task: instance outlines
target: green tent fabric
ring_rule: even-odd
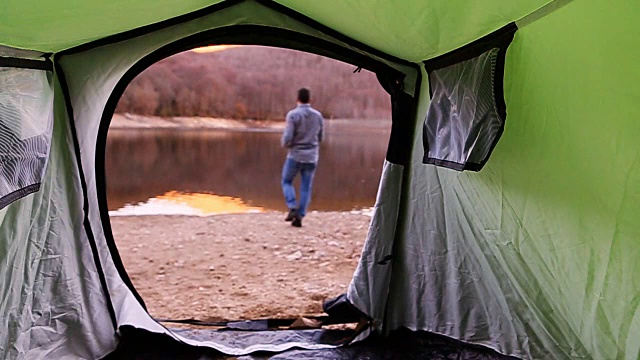
[[[1,44],[24,49],[36,50],[44,52],[55,52],[101,38],[189,13],[222,1],[199,0],[195,1],[180,1],[174,0],[130,2],[126,0],[108,1],[53,1],[47,2],[10,0],[3,3],[0,13]]]
[[[299,0],[153,1],[52,1],[44,3],[12,0],[0,4],[0,125],[31,122],[28,102],[17,112],[12,109],[27,88],[42,109],[54,109],[41,120],[50,146],[45,173],[34,173],[41,181],[19,195],[0,193],[11,204],[0,210],[0,321],[9,326],[0,336],[0,358],[101,358],[116,349],[118,329],[126,325],[171,336],[188,344],[212,347],[234,356],[260,350],[278,351],[301,344],[237,348],[186,339],[162,327],[148,315],[119,260],[109,226],[103,168],[106,133],[115,104],[130,79],[156,61],[195,46],[220,43],[259,44],[295,48],[337,58],[376,71],[393,99],[393,129],[369,234],[347,295],[350,302],[375,320],[375,331],[385,333],[403,327],[434,332],[526,359],[637,359],[640,355],[640,267],[640,107],[639,37],[640,3],[636,1],[601,2],[596,0],[446,1],[336,0],[317,2]],[[458,57],[456,64],[442,67],[463,81],[482,77],[468,72],[469,50],[490,41],[502,28],[516,31],[504,55],[503,74],[499,56],[486,63],[494,85],[489,92],[470,91],[465,98],[504,98],[507,115],[487,162],[479,171],[455,171],[445,159],[436,165],[422,163],[428,147],[421,132],[433,130],[425,120],[438,104],[431,102],[434,85],[425,64]],[[34,74],[9,83],[7,68]],[[444,129],[452,130],[470,119],[453,116]],[[454,142],[457,135],[438,135]]]
[[[401,7],[391,1],[346,1],[334,0],[322,2],[283,0],[277,2],[314,19],[319,22],[368,45],[412,61],[420,61],[459,47],[508,23],[519,19],[552,2],[551,0],[531,0],[512,2],[497,0],[478,2],[470,0],[442,1],[404,1]],[[172,0],[132,2],[121,0],[107,2],[87,1],[52,1],[43,4],[35,1],[8,0],[4,4],[0,16],[0,43],[14,47],[49,52],[56,52],[97,39],[192,12],[220,2],[216,1],[196,0],[182,1]]]

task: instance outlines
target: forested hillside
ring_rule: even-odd
[[[337,118],[382,119],[390,117],[390,98],[378,83],[375,74],[365,71],[354,73],[354,66],[316,55],[292,50],[253,46],[242,46],[218,52],[200,53],[189,51],[173,56],[155,64],[137,77],[129,86],[118,104],[117,112],[162,116],[201,116],[243,119],[282,119],[288,110],[295,105],[297,89],[304,86],[311,88],[313,106],[323,112],[327,118],[333,117]]]

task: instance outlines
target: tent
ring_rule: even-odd
[[[558,358],[637,359],[640,355],[640,237],[640,61],[640,2],[632,0],[603,1],[597,0],[450,0],[324,0],[230,0],[46,1],[5,0],[0,7],[0,301],[0,358],[104,358],[116,348],[124,326],[172,337],[193,345],[214,347],[231,355],[260,350],[280,351],[299,343],[239,349],[203,340],[190,340],[161,326],[150,317],[126,274],[113,240],[106,204],[104,163],[106,134],[116,103],[129,81],[154,62],[181,51],[211,44],[249,44],[287,47],[332,57],[375,72],[392,99],[393,125],[373,218],[360,263],[346,294],[347,301],[372,319],[372,332],[384,335],[401,328],[435,333],[525,359]]]

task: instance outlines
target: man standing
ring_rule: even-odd
[[[286,126],[281,141],[282,146],[289,150],[284,165],[282,173],[282,187],[285,199],[289,212],[285,220],[291,222],[293,227],[302,227],[302,218],[306,215],[306,211],[310,201],[312,184],[319,157],[319,145],[322,139],[323,124],[324,120],[321,113],[311,107],[309,89],[301,88],[298,92],[297,107],[286,114]],[[299,204],[296,203],[296,191],[292,182],[299,171],[301,175],[300,200]]]

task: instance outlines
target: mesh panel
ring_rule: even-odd
[[[486,161],[502,132],[504,125],[504,118],[496,107],[495,81],[496,67],[500,53],[500,48],[494,48],[474,58],[429,72],[429,79],[432,93],[432,97],[424,127],[425,157],[424,162],[461,170],[480,170]]]
[[[52,122],[53,95],[47,72],[38,70],[13,68],[0,68],[0,209],[16,200],[38,190],[46,167],[51,138]]]

